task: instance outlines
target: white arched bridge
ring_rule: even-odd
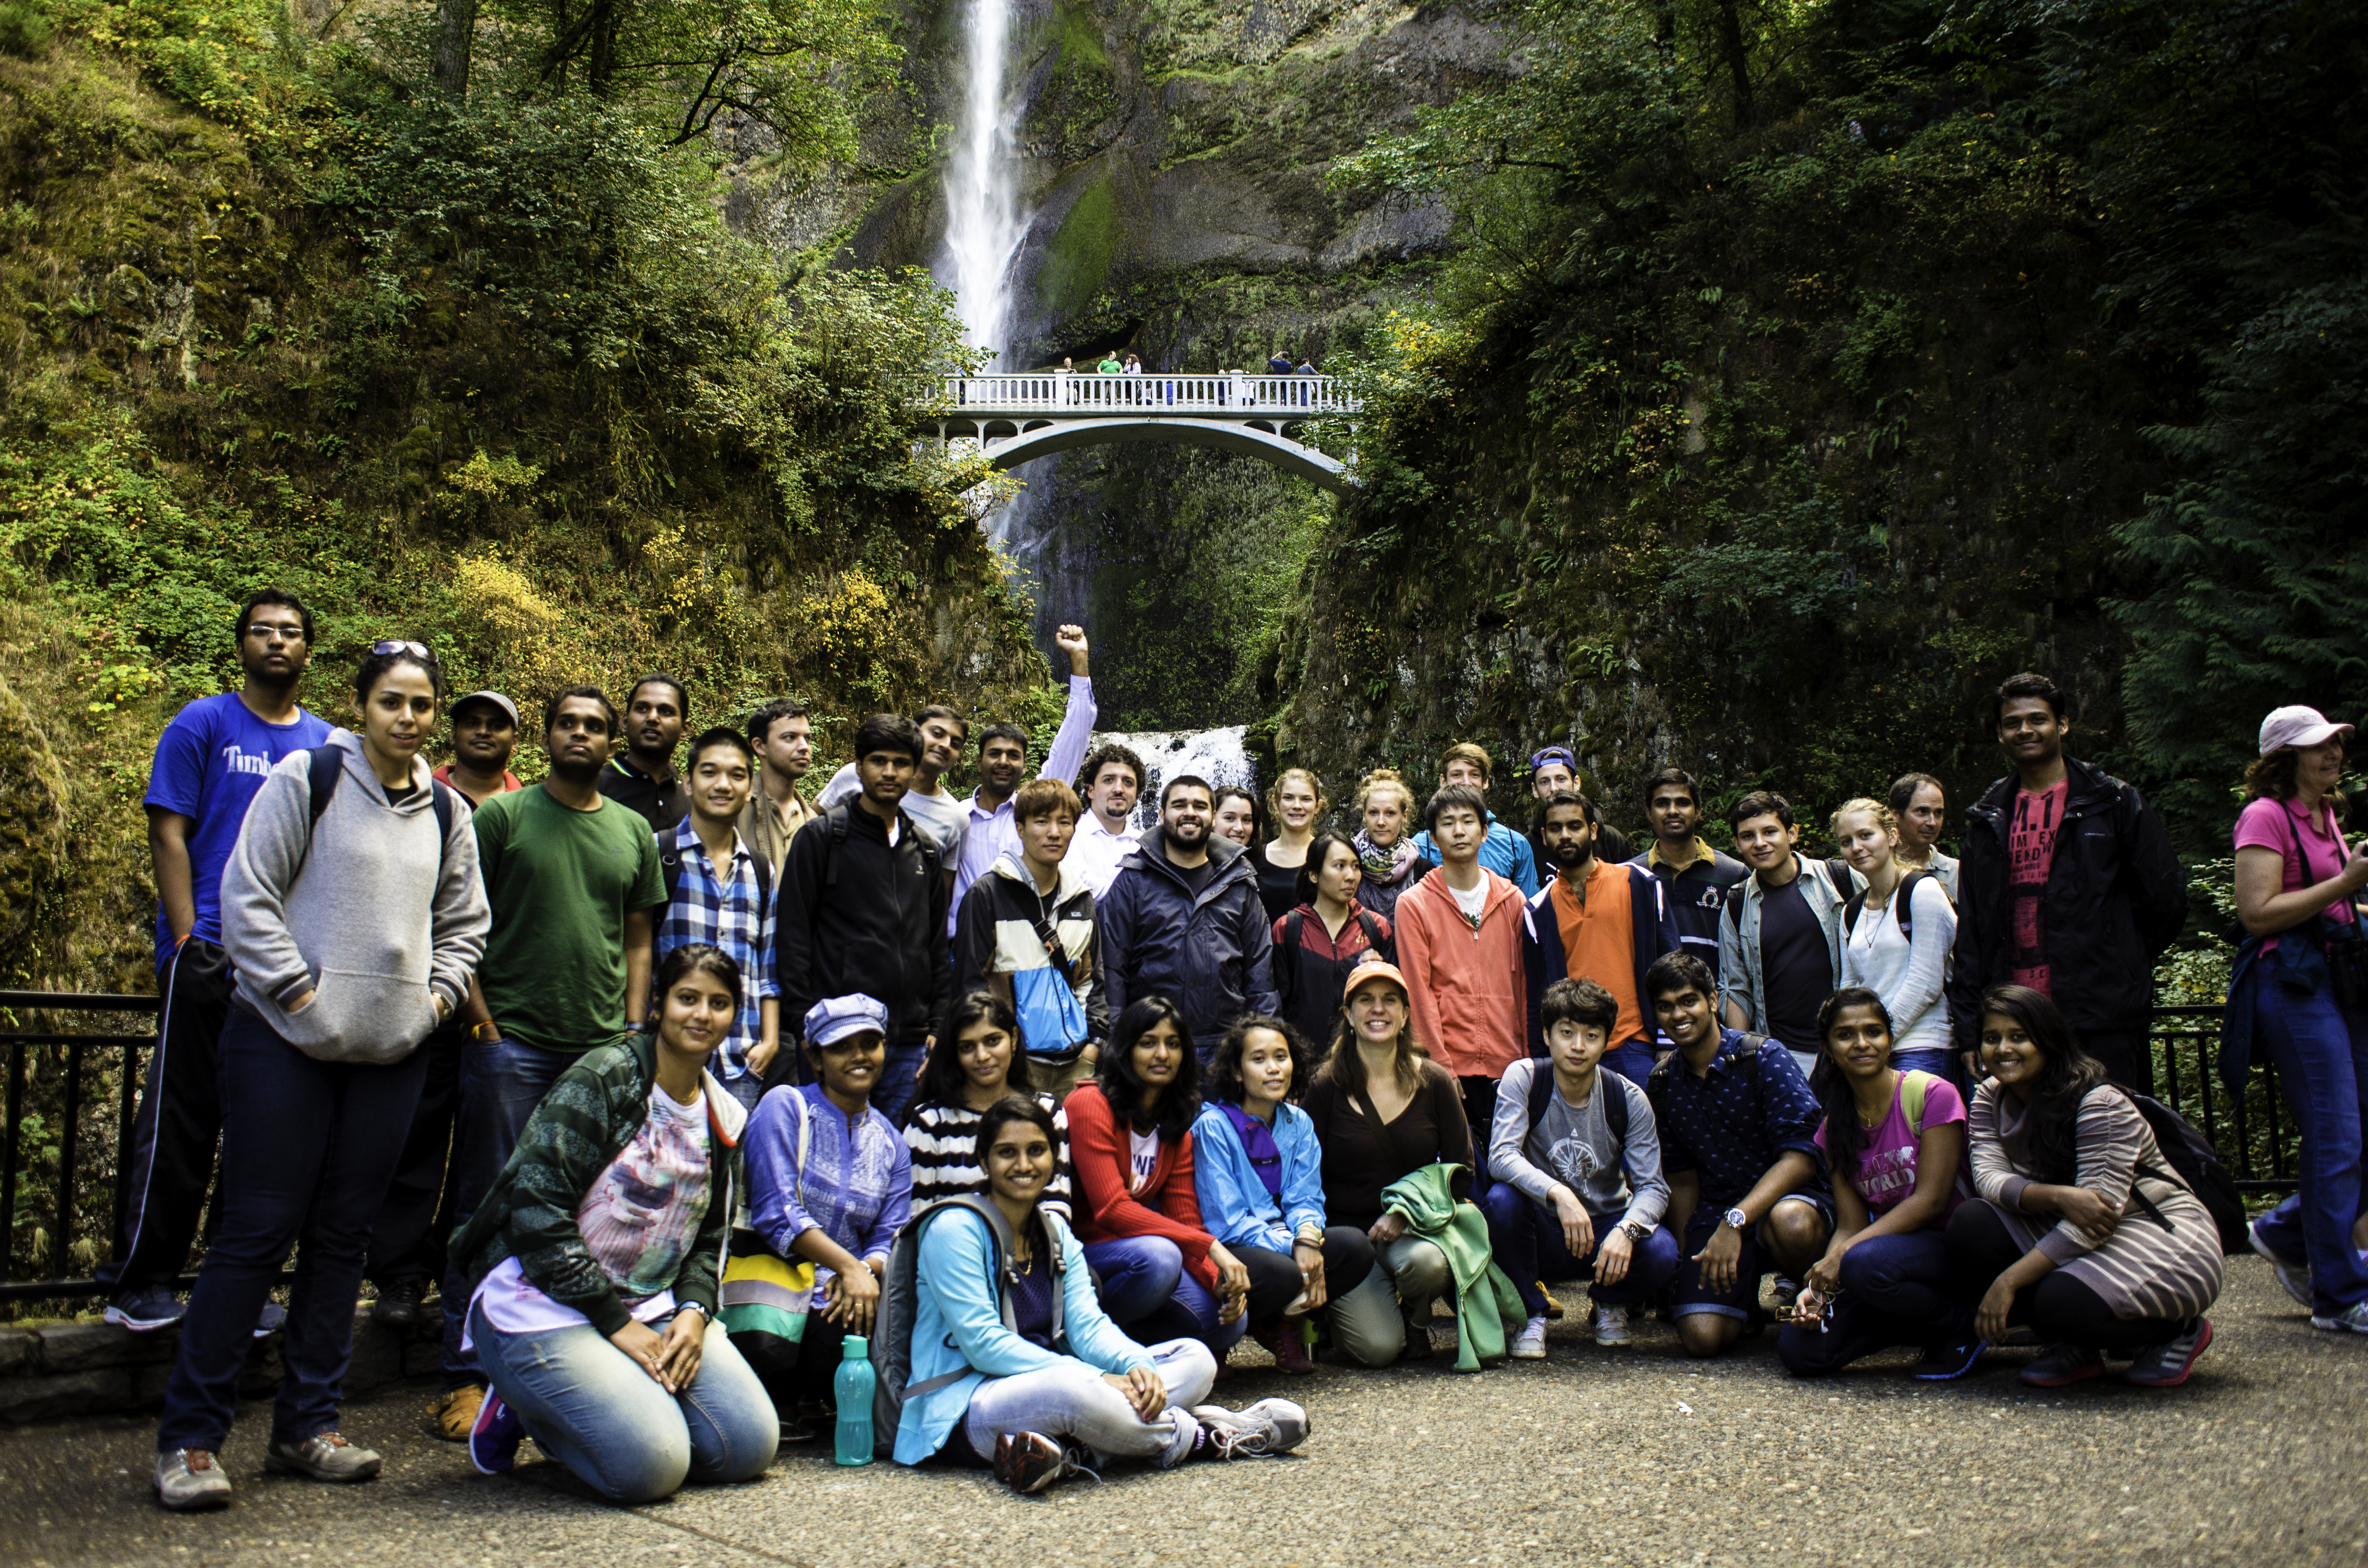
[[[1356,483],[1347,465],[1301,438],[1310,421],[1353,420],[1361,404],[1338,388],[1335,378],[1316,375],[1119,375],[1049,372],[1037,374],[932,378],[916,386],[909,398],[919,425],[943,443],[952,438],[977,438],[994,468],[1008,470],[1031,459],[1082,446],[1115,442],[1163,441],[1190,443],[1243,453],[1338,492]]]

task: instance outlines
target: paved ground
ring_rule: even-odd
[[[14,1563],[632,1564],[1159,1563],[1659,1564],[2368,1563],[2368,1340],[2314,1333],[2256,1260],[2232,1260],[2214,1345],[2186,1388],[2161,1392],[2097,1382],[2043,1398],[2011,1375],[2029,1351],[1995,1352],[1975,1379],[1932,1388],[1912,1381],[1891,1357],[1821,1386],[1785,1381],[1768,1340],[1709,1367],[1687,1362],[1663,1324],[1643,1324],[1633,1348],[1600,1351],[1562,1324],[1550,1360],[1458,1377],[1439,1367],[1358,1374],[1329,1366],[1292,1388],[1315,1423],[1303,1458],[1068,1484],[1048,1500],[1019,1501],[968,1472],[837,1468],[803,1449],[745,1488],[689,1490],[666,1504],[625,1512],[590,1502],[554,1463],[486,1480],[427,1432],[419,1386],[351,1407],[345,1430],[389,1457],[383,1480],[349,1490],[262,1475],[263,1407],[248,1406],[226,1459],[239,1498],[216,1516],[172,1517],[148,1502],[149,1422],[111,1416],[0,1434],[0,1562]],[[1287,1382],[1266,1368],[1237,1370],[1219,1397],[1244,1403]]]

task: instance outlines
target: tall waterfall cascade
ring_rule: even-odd
[[[1005,103],[1012,0],[971,0],[966,9],[967,38],[962,119],[945,176],[948,220],[940,280],[957,294],[957,307],[971,347],[1002,352],[1011,318],[1011,272],[1027,228],[1027,215],[1019,210],[1017,187],[1019,166],[1015,142],[1016,108]]]

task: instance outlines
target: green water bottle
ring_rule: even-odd
[[[871,1415],[876,1377],[870,1363],[867,1337],[848,1335],[842,1341],[842,1361],[834,1377],[834,1391],[837,1410],[836,1428],[836,1461],[841,1465],[865,1465],[873,1461],[874,1452]]]

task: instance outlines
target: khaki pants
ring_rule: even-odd
[[[1030,1081],[1035,1092],[1052,1096],[1057,1101],[1064,1101],[1076,1085],[1092,1077],[1096,1062],[1089,1053],[1082,1052],[1065,1064],[1030,1057],[1027,1064]]]
[[[1376,1369],[1392,1364],[1406,1348],[1407,1312],[1427,1320],[1436,1298],[1452,1286],[1452,1272],[1446,1254],[1437,1244],[1411,1234],[1376,1248],[1376,1267],[1359,1287],[1330,1304],[1330,1327],[1335,1346],[1354,1363]]]

